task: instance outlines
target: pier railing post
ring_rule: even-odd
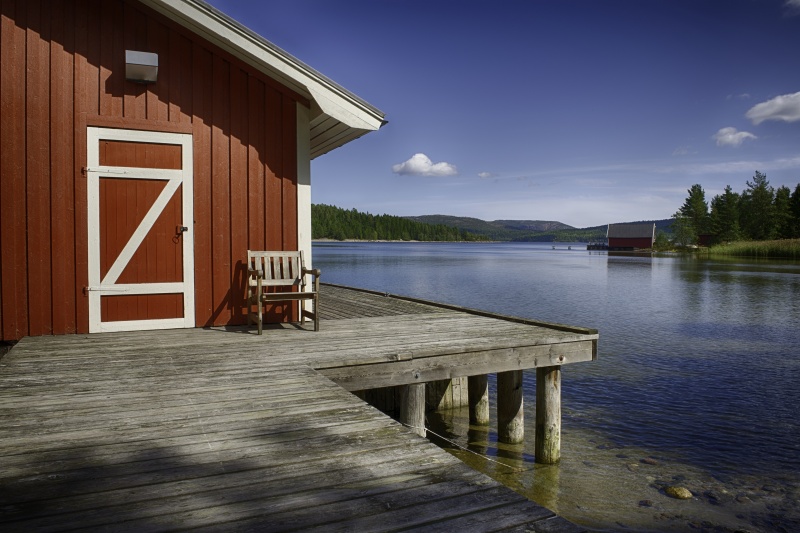
[[[497,407],[498,429],[498,441],[505,443],[514,444],[523,442],[524,438],[523,386],[522,379],[524,373],[520,370],[509,371],[497,373]]]
[[[561,368],[558,366],[537,368],[536,391],[536,418],[535,441],[535,462],[543,464],[556,464],[560,459],[561,423]]]
[[[413,428],[416,433],[424,437],[426,436],[425,421],[425,383],[415,383],[401,386],[400,411],[399,419],[401,423],[405,424]]]
[[[469,376],[468,381],[469,413],[470,424],[485,425],[489,423],[490,416],[489,407],[488,380],[488,375],[484,374],[483,375]]]

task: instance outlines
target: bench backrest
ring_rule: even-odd
[[[262,286],[291,286],[297,284],[305,285],[303,273],[304,264],[302,251],[256,251],[248,250],[248,268],[252,270],[261,270],[263,273]],[[249,286],[257,286],[257,280],[255,275],[250,275],[249,280]]]

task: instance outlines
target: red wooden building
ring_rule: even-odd
[[[607,231],[608,250],[624,250],[647,249],[652,248],[655,241],[655,223],[643,223],[641,224],[609,224]]]
[[[22,336],[233,324],[244,322],[244,262],[247,249],[301,249],[311,258],[310,160],[383,125],[383,113],[200,0],[0,0],[0,314],[0,340],[16,340]],[[132,81],[126,73],[126,56],[133,62],[157,63],[156,82]]]

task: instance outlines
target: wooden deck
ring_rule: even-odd
[[[59,531],[79,528],[140,531],[184,529],[282,531],[317,529],[351,531],[418,529],[437,531],[467,530],[583,531],[565,520],[477,472],[347,392],[378,383],[382,386],[460,375],[488,368],[492,362],[504,367],[557,360],[572,362],[592,357],[597,336],[589,330],[568,331],[513,322],[372,294],[325,286],[321,298],[322,326],[318,333],[287,325],[266,330],[262,337],[245,330],[204,329],[24,338],[0,363],[0,528],[4,531]]]

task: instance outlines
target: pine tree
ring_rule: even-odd
[[[708,206],[705,199],[705,193],[701,185],[695,183],[688,191],[689,195],[680,209],[681,216],[685,218],[690,227],[695,239],[700,235],[708,233],[709,229],[709,215]]]
[[[695,233],[690,219],[679,210],[673,216],[672,231],[675,242],[681,246],[687,246],[697,241],[697,234]]]
[[[732,190],[729,184],[722,195],[716,195],[711,202],[710,225],[715,242],[731,242],[741,239],[741,234],[739,222],[739,209],[740,195]]]
[[[790,197],[790,211],[792,219],[791,229],[791,238],[800,238],[800,184],[798,184]]]
[[[776,190],[775,195],[774,207],[775,227],[776,237],[782,239],[791,238],[793,230],[793,222],[790,203],[791,190],[786,186],[781,186]]]
[[[740,209],[740,219],[741,227],[745,237],[754,240],[768,240],[773,238],[776,232],[774,212],[774,190],[769,184],[766,175],[756,171],[752,181],[746,181],[747,189],[741,194]]]

